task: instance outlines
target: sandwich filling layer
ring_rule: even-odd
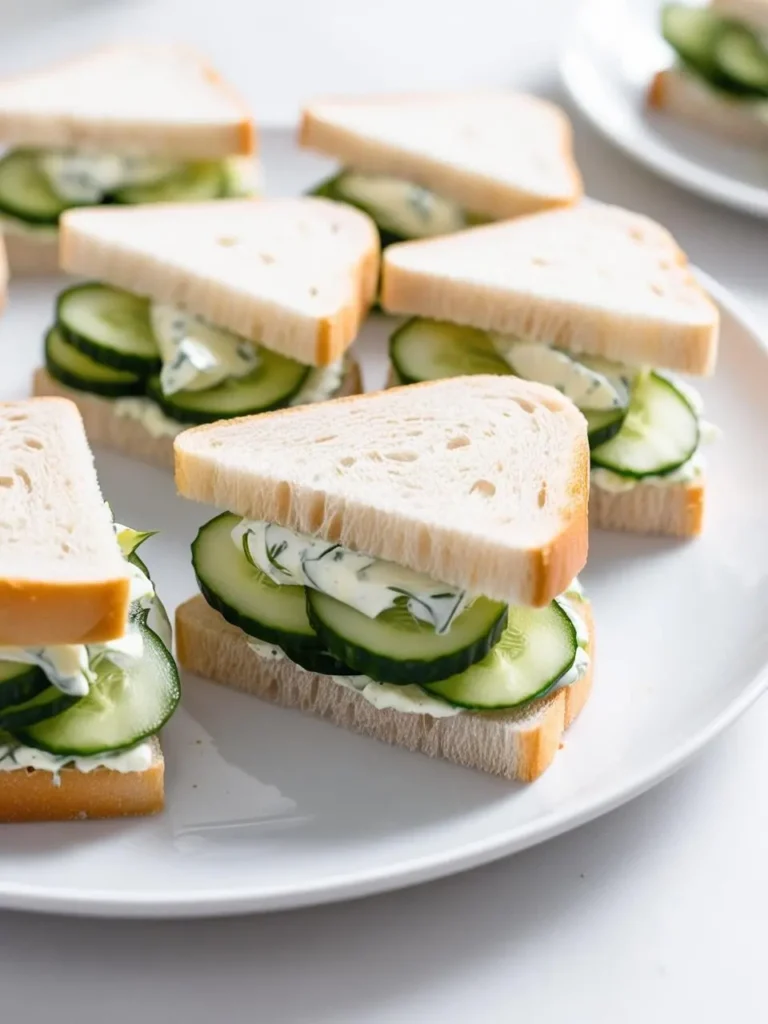
[[[203,596],[224,618],[244,631],[255,654],[266,660],[289,660],[302,670],[327,676],[339,685],[352,689],[376,707],[440,717],[471,711],[491,711],[517,708],[583,677],[589,665],[589,637],[582,611],[585,599],[577,581],[545,609],[510,606],[442,583],[414,570],[264,521],[250,521],[225,513],[202,527],[193,545],[193,564]]]
[[[382,247],[400,241],[425,238],[454,233],[474,224],[481,223],[483,219],[469,213],[453,201],[444,198],[422,186],[400,178],[347,169],[317,186],[311,194],[328,198],[354,206],[369,215],[379,229]]]
[[[76,207],[118,203],[187,202],[249,196],[258,192],[258,166],[252,158],[232,157],[219,161],[178,163],[143,153],[109,153],[81,151],[17,149],[9,151],[0,161],[0,214],[4,227],[14,233],[43,238],[55,237],[60,216],[67,210]]]
[[[248,340],[177,307],[159,303],[94,282],[69,289],[58,297],[55,323],[46,336],[46,367],[50,375],[65,386],[114,400],[116,414],[140,421],[152,436],[175,436],[191,424],[201,424],[281,407],[321,401],[334,396],[341,388],[349,365],[343,358],[327,366],[308,366]]]
[[[668,3],[662,10],[662,32],[667,42],[673,49],[684,72],[696,79],[716,95],[748,106],[756,116],[768,121],[768,39],[765,30],[711,8],[692,7],[679,3]]]
[[[39,769],[58,775],[60,768],[71,765],[84,772],[103,767],[125,772],[146,770],[152,763],[153,749],[148,740],[163,726],[175,710],[179,697],[178,673],[170,649],[171,639],[169,619],[136,548],[151,535],[116,526],[116,536],[132,573],[131,606],[125,636],[106,644],[0,648],[0,771]]]
[[[593,485],[612,492],[628,491],[644,483],[662,486],[701,479],[706,469],[701,447],[717,436],[717,430],[703,419],[703,403],[697,391],[678,377],[656,369],[630,366],[598,357],[568,352],[546,344],[454,324],[416,318],[401,326],[389,340],[393,383],[408,384],[445,377],[486,373],[511,374],[555,387],[574,402],[586,417],[591,455]]]

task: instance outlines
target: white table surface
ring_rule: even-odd
[[[402,893],[317,910],[231,920],[145,924],[70,920],[0,913],[0,1003],[3,1019],[35,1022],[54,1016],[60,1024],[143,1021],[381,1024],[385,1022],[608,1022],[765,1020],[765,926],[768,910],[768,704],[765,700],[678,776],[623,809],[560,839],[487,868]],[[205,47],[249,95],[263,122],[285,122],[310,92],[447,87],[483,83],[527,86],[560,99],[555,68],[556,40],[577,0],[474,0],[470,3],[390,0],[385,4],[353,0],[158,0],[136,3],[125,0],[0,0],[0,72],[21,67],[122,35],[180,35]],[[756,320],[768,329],[767,227],[687,195],[632,165],[575,118],[578,155],[591,195],[644,211],[668,224],[694,260],[750,304]]]

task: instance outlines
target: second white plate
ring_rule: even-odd
[[[666,115],[646,110],[645,95],[653,73],[672,62],[673,54],[660,35],[660,0],[586,0],[579,12],[573,32],[561,57],[561,72],[565,86],[582,112],[602,134],[633,158],[681,186],[709,198],[757,216],[768,217],[768,152],[736,146]]]

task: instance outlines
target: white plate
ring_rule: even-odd
[[[647,111],[644,97],[654,72],[670,64],[675,57],[660,35],[660,0],[587,0],[579,11],[573,33],[561,57],[561,72],[565,86],[578,106],[597,129],[634,159],[685,188],[725,204],[762,217],[768,217],[768,152],[737,146],[659,112]]]
[[[712,284],[723,311],[722,360],[717,378],[703,386],[709,416],[724,428],[724,438],[712,453],[712,494],[705,536],[693,544],[607,534],[593,536],[589,567],[583,577],[594,602],[599,632],[599,657],[594,696],[551,770],[533,786],[517,786],[388,747],[311,719],[196,680],[186,679],[182,709],[166,731],[167,812],[156,820],[1,827],[0,832],[0,906],[106,916],[197,916],[302,906],[393,889],[484,863],[570,829],[621,804],[671,773],[747,708],[765,687],[768,656],[768,482],[763,448],[768,431],[768,355],[729,298]],[[171,608],[195,591],[188,546],[209,511],[175,497],[171,476],[115,456],[97,457],[102,485],[120,521],[162,531],[144,550],[160,591]],[[0,324],[4,397],[24,395],[57,284],[22,282],[13,285],[9,307]],[[278,133],[264,139],[270,180],[285,192],[301,188],[324,169],[319,162],[292,153],[286,136]],[[386,322],[381,318],[367,326],[359,345],[369,388],[384,383]]]

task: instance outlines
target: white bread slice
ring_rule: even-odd
[[[183,496],[220,507],[246,517],[271,521],[431,575],[434,579],[512,604],[544,605],[566,588],[585,564],[587,552],[588,451],[585,420],[575,407],[556,390],[513,377],[473,376],[420,384],[195,428],[178,436],[175,443],[177,488]]]
[[[147,152],[185,160],[216,159],[230,155],[254,153],[256,144],[254,124],[245,104],[197,51],[178,45],[131,43],[104,48],[42,70],[0,81],[0,139],[5,145]]]
[[[99,396],[69,388],[52,378],[44,368],[39,368],[33,376],[33,393],[37,396],[56,396],[69,399],[77,405],[84,422],[86,433],[91,444],[164,469],[172,470],[174,465],[173,437],[167,436],[156,437],[149,433],[139,420],[116,415],[114,401]],[[358,394],[363,388],[358,364],[352,361],[339,393],[340,396]]]
[[[164,760],[158,741],[155,737],[153,763],[147,770],[139,772],[121,772],[105,768],[98,768],[91,772],[82,772],[73,767],[65,767],[58,774],[38,769],[19,769],[0,772],[0,823],[11,823],[113,818],[157,814],[164,807]]]
[[[3,235],[10,276],[49,275],[59,273],[59,248],[58,237],[39,237],[29,234],[7,232]]]
[[[496,219],[506,218],[575,202],[582,194],[582,181],[572,153],[572,131],[567,117],[557,106],[532,96],[502,91],[431,95],[410,95],[318,100],[304,108],[299,136],[300,144],[337,159],[350,168],[408,179],[462,205],[466,210]]]
[[[647,101],[650,108],[663,111],[677,118],[688,121],[717,135],[739,144],[765,147],[768,143],[768,119],[765,115],[765,101],[754,101],[743,99],[732,99],[725,94],[710,87],[695,75],[679,68],[672,67],[656,74],[651,83]],[[761,106],[763,111],[762,117],[757,113]]]
[[[289,661],[267,661],[249,648],[246,634],[226,621],[199,596],[181,605],[176,612],[176,631],[179,662],[187,671],[287,708],[295,708],[314,714],[345,728],[405,748],[513,780],[529,782],[541,775],[553,760],[562,743],[562,735],[580,713],[588,698],[592,687],[594,642],[591,611],[588,602],[582,602],[581,612],[587,620],[590,633],[590,665],[584,677],[571,686],[531,703],[525,710],[488,713],[463,713],[455,717],[437,718],[374,707],[361,696],[335,683],[332,678],[304,671]]]
[[[76,644],[104,642],[124,635],[129,603],[130,578],[113,531],[110,513],[101,495],[82,421],[75,404],[61,399],[34,399],[0,404],[0,645]]]
[[[642,483],[629,491],[614,493],[603,489],[591,482],[589,509],[590,525],[601,529],[681,537],[694,537],[702,532],[705,497],[705,482],[702,477],[692,481],[663,485]]]
[[[710,5],[715,12],[729,18],[741,21],[758,31],[768,32],[768,0],[711,0]]]
[[[702,374],[713,372],[716,356],[719,321],[718,310],[696,281],[684,255],[670,234],[654,221],[623,209],[589,201],[574,207],[473,229],[436,239],[391,245],[384,254],[380,304],[388,311],[462,323],[622,361]]]
[[[61,268],[158,300],[180,305],[218,325],[309,365],[323,365],[336,361],[352,343],[376,294],[379,266],[379,235],[372,221],[363,212],[318,197],[266,200],[220,200],[211,202],[124,207],[96,207],[69,211],[61,218]]]

